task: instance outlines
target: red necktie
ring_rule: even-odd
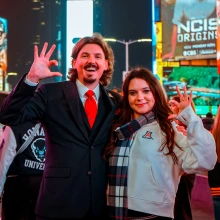
[[[94,124],[97,113],[97,105],[95,99],[93,98],[94,92],[91,90],[89,90],[84,94],[88,97],[85,102],[85,111],[87,115],[90,126],[91,129],[93,125]]]

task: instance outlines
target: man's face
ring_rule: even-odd
[[[2,28],[0,28],[0,45],[3,45],[4,41],[6,37],[6,34]]]
[[[108,62],[105,58],[104,52],[100,46],[96,44],[87,44],[82,47],[82,48],[79,53],[75,61],[74,59],[72,64],[74,69],[76,69],[78,74],[78,80],[90,89],[94,89],[98,84],[101,77],[104,71],[107,70],[108,66]]]

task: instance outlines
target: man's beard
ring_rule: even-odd
[[[95,80],[97,79],[87,78],[83,78],[84,83],[87,84],[92,84],[97,81]]]

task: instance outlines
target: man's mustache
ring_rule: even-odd
[[[98,66],[95,64],[93,63],[89,63],[83,68],[96,68],[97,70]]]

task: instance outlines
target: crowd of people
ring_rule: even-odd
[[[0,109],[0,123],[6,125],[0,149],[0,164],[4,169],[0,168],[2,177],[0,181],[3,193],[3,220],[11,220],[9,208],[14,201],[15,207],[10,213],[15,215],[18,201],[18,195],[24,194],[19,207],[19,211],[13,219],[62,220],[78,219],[87,220],[112,219],[110,220],[145,219],[166,220],[173,219],[180,220],[175,211],[180,208],[182,199],[178,200],[185,189],[189,193],[186,202],[190,207],[190,195],[194,181],[195,173],[209,171],[216,167],[218,142],[217,134],[219,127],[219,123],[213,127],[213,134],[204,127],[201,119],[194,111],[192,101],[192,93],[188,94],[185,87],[183,93],[176,87],[178,99],[168,100],[161,84],[151,71],[145,68],[135,68],[128,73],[123,83],[123,96],[106,88],[112,77],[114,66],[114,55],[112,49],[100,34],[95,34],[90,37],[81,38],[72,50],[72,65],[69,70],[68,81],[39,85],[40,80],[50,77],[63,75],[58,72],[51,72],[49,67],[58,65],[57,60],[50,60],[56,46],[54,44],[48,51],[48,43],[44,44],[43,48],[39,53],[37,45],[34,49],[34,61],[28,73],[24,75],[13,90],[4,101]],[[182,189],[178,187],[182,180],[191,176],[191,188]],[[213,196],[213,200],[218,207],[216,196]],[[33,197],[25,197],[31,194],[33,188]],[[42,143],[37,147],[36,140]]]

